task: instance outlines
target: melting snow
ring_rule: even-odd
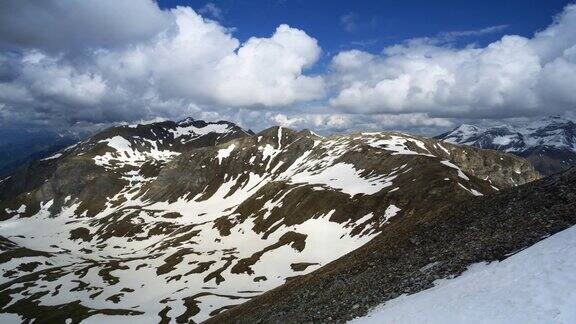
[[[132,182],[107,202],[105,210],[93,217],[75,213],[79,203],[73,201],[55,218],[48,210],[53,202],[42,204],[40,212],[31,217],[11,219],[0,224],[0,233],[19,243],[26,243],[28,247],[50,252],[72,251],[50,257],[50,261],[63,266],[70,265],[72,271],[52,282],[42,281],[46,288],[30,288],[26,292],[54,291],[59,284],[63,293],[56,296],[49,294],[39,299],[43,305],[64,303],[77,300],[87,307],[102,308],[132,308],[145,311],[146,315],[129,317],[130,321],[154,322],[158,320],[157,314],[167,305],[157,301],[170,297],[168,316],[175,318],[186,310],[182,299],[200,292],[217,293],[196,298],[200,312],[193,317],[194,322],[209,318],[210,312],[220,307],[239,303],[258,294],[282,284],[287,277],[307,273],[364,244],[376,235],[371,212],[354,222],[340,224],[329,220],[335,211],[317,215],[301,224],[287,226],[285,217],[273,221],[269,219],[275,208],[284,208],[285,198],[293,188],[308,184],[314,190],[334,189],[350,195],[361,194],[374,194],[387,187],[393,188],[393,181],[398,174],[411,171],[407,164],[383,174],[381,170],[362,170],[340,160],[343,155],[368,144],[377,148],[376,154],[406,154],[431,156],[423,141],[408,137],[384,135],[376,132],[372,137],[347,137],[318,140],[289,166],[282,152],[290,150],[289,146],[282,147],[282,128],[278,128],[277,141],[258,147],[260,153],[249,158],[250,163],[268,163],[265,173],[236,173],[229,171],[221,185],[206,198],[205,193],[192,197],[181,197],[172,201],[141,201],[138,194],[146,180],[136,171],[147,159],[168,160],[179,153],[159,149],[156,142],[137,137],[126,138],[117,136],[101,141],[112,149],[94,159],[96,164],[115,169],[127,165],[134,166],[121,174]],[[247,258],[277,242],[281,236],[290,231],[308,235],[302,252],[287,245],[265,252],[252,267],[254,274],[234,273],[228,268],[220,274],[225,280],[217,284],[214,279],[205,280],[207,274],[225,266],[230,255],[240,258]],[[79,261],[82,248],[94,249],[96,243],[103,245],[89,257],[99,261],[106,261],[117,256],[123,266],[113,271],[120,284],[110,285],[103,281],[99,273],[105,263],[95,265],[81,279],[92,287],[102,287],[103,294],[92,299],[90,290],[69,292],[76,287],[74,271],[86,266],[85,260]],[[234,208],[254,196],[262,205],[262,219],[270,222],[274,230],[266,234],[256,230],[255,218],[239,219]],[[144,224],[142,230],[132,236],[116,236],[97,243],[99,237],[95,232],[116,221],[125,221],[131,224]],[[195,253],[184,254],[173,270],[160,276],[156,271],[168,257],[185,248],[192,249]],[[215,124],[200,128],[180,126],[174,135],[180,136],[193,133],[225,132],[228,125]],[[271,181],[285,181],[293,187],[271,198],[257,191]],[[70,231],[80,226],[88,227],[94,238],[91,242],[69,240]],[[215,153],[219,164],[225,159],[238,154],[236,144],[226,144]],[[119,292],[124,286],[135,290],[131,293],[126,292],[119,303],[112,305],[108,297]],[[223,219],[232,224],[230,235],[222,235],[215,224]],[[289,264],[300,262],[319,263],[296,273]],[[396,215],[401,209],[390,204],[384,214],[384,222]],[[210,263],[209,269],[200,273],[189,273],[195,263]],[[109,322],[123,317],[97,315],[89,320]],[[150,234],[158,223],[173,226],[166,232]],[[351,230],[361,224],[366,224],[362,235],[351,236]],[[126,255],[146,259],[142,260],[121,259]],[[255,276],[266,276],[268,280],[255,282]],[[177,212],[179,217],[164,217],[170,212]],[[13,293],[15,302],[25,295]],[[108,222],[108,216],[120,217]],[[92,225],[103,221],[107,221],[101,225]],[[286,169],[280,174],[281,165]],[[183,279],[170,279],[179,276]]]
[[[166,161],[179,154],[179,153],[171,151],[158,149],[156,142],[146,139],[134,138],[135,141],[139,141],[148,146],[149,151],[142,151],[133,149],[131,143],[122,136],[114,136],[114,137],[100,141],[99,143],[105,143],[117,152],[106,152],[105,154],[94,157],[95,163],[101,166],[111,166],[112,162],[117,162],[122,166],[123,164],[127,164],[135,166],[140,166],[148,159],[162,160]]]
[[[439,143],[437,145],[448,155],[450,155],[450,152]]]
[[[382,139],[372,140],[369,145],[376,148],[381,148],[390,151],[395,152],[391,155],[418,155],[433,156],[427,149],[422,141],[404,136],[403,137],[391,135],[389,139]],[[407,143],[414,143],[417,147],[426,152],[427,153],[417,152],[412,150],[408,148]],[[363,133],[364,136],[368,133]]]
[[[368,195],[376,193],[392,184],[391,180],[395,177],[385,178],[380,177],[368,178],[364,178],[360,175],[360,171],[356,170],[353,164],[339,163],[324,169],[318,173],[314,173],[307,171],[296,174],[291,178],[291,183],[302,183],[326,185],[331,188],[338,189],[352,196],[359,193],[368,194]]]
[[[220,149],[217,154],[218,164],[220,165],[222,160],[230,156],[230,154],[234,149],[236,147],[235,144],[231,144],[228,148],[224,149]]]
[[[204,127],[198,127],[191,125],[182,127],[181,125],[174,130],[170,130],[174,137],[174,138],[178,138],[187,135],[194,135],[198,136],[205,135],[211,133],[225,133],[229,131],[229,125],[225,124],[209,124]]]
[[[394,217],[401,209],[396,206],[392,204],[390,206],[389,205],[385,211],[384,217],[385,217],[384,221],[381,223],[383,223],[387,222],[390,218]]]
[[[114,137],[100,141],[100,143],[105,143],[110,147],[114,149],[119,152],[123,152],[131,150],[130,143],[130,142],[123,137],[121,136],[114,136]]]
[[[455,169],[458,171],[458,176],[463,179],[466,180],[470,180],[468,176],[467,177],[458,166],[450,162],[451,161],[443,160],[445,161],[440,161],[442,164]]]
[[[465,190],[469,192],[475,196],[483,196],[483,194],[473,189],[469,189],[465,187],[465,186],[460,183],[458,183],[459,186]]]
[[[49,157],[42,159],[40,160],[43,161],[49,160],[56,159],[62,156],[62,154],[61,153],[57,153]]]

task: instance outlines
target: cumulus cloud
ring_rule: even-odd
[[[0,100],[3,104],[3,119],[29,118],[63,120],[69,122],[109,122],[158,117],[171,117],[197,113],[207,108],[214,110],[235,107],[261,109],[284,106],[323,97],[324,85],[322,77],[305,75],[305,70],[317,61],[321,52],[316,40],[302,31],[282,24],[267,38],[251,38],[242,43],[231,35],[231,31],[214,21],[205,19],[189,7],[179,7],[165,12],[149,1],[128,1],[138,10],[140,3],[152,7],[149,16],[160,17],[168,22],[151,36],[143,40],[132,38],[122,46],[109,46],[96,38],[85,40],[80,53],[70,50],[75,42],[73,34],[69,44],[59,46],[62,51],[52,52],[43,46],[54,39],[54,33],[43,34],[33,28],[31,34],[39,33],[33,42],[22,35],[5,36],[17,26],[3,27],[0,37],[5,44],[12,39],[20,39],[24,49],[18,52],[5,52],[0,54]],[[73,10],[83,12],[89,7],[96,17],[108,17],[114,27],[119,23],[114,15],[108,16],[111,7],[118,11],[117,2],[102,1],[83,1],[81,6]],[[51,0],[42,5],[22,4],[25,9],[34,7],[36,12],[53,10],[52,17],[71,11],[61,1]],[[13,12],[24,10],[12,2],[8,2]],[[64,28],[73,22],[61,22],[55,28]],[[67,19],[63,15],[59,20]]]
[[[389,114],[367,115],[358,114],[330,113],[300,113],[292,115],[288,115],[281,113],[276,114],[267,114],[268,119],[274,124],[280,125],[286,127],[311,129],[323,134],[328,134],[336,132],[353,131],[376,131],[387,130],[408,131],[431,135],[435,135],[438,129],[443,129],[454,127],[454,122],[443,118],[431,118],[426,114],[422,113],[404,114],[399,115]]]
[[[482,48],[474,47],[456,48],[421,39],[409,41],[404,44],[388,47],[380,54],[376,55],[356,50],[341,52],[332,59],[332,82],[336,94],[329,100],[332,106],[347,112],[366,113],[426,113],[438,117],[463,117],[492,118],[530,116],[542,114],[561,113],[572,110],[576,107],[574,92],[576,60],[576,5],[567,6],[562,14],[557,17],[552,25],[530,38],[508,35]]]
[[[163,36],[148,44],[130,48],[126,50],[94,54],[99,66],[99,71],[105,71],[110,80],[118,81],[121,85],[137,82],[146,82],[142,86],[152,83],[157,94],[162,98],[190,100],[198,104],[212,104],[230,106],[274,106],[287,105],[300,101],[315,99],[322,95],[323,82],[321,77],[311,77],[304,75],[303,71],[317,60],[321,51],[315,40],[302,31],[285,25],[280,25],[270,38],[251,38],[242,44],[230,35],[224,27],[212,21],[207,21],[189,8],[179,8],[172,11],[175,17],[177,28],[173,35]]]
[[[0,44],[20,47],[40,49],[57,52],[81,49],[88,47],[102,47],[123,46],[127,43],[131,43],[146,40],[167,28],[172,23],[169,13],[159,9],[153,0],[134,1],[130,0],[75,1],[72,3],[67,0],[24,1],[19,0],[5,0],[0,2]]]
[[[221,24],[222,11],[211,2],[196,11],[187,6],[161,10],[153,0],[90,0],[70,2],[63,0],[26,1],[0,0],[0,124],[27,122],[64,127],[72,124],[85,126],[160,118],[177,119],[188,116],[207,119],[226,119],[257,130],[273,124],[297,128],[311,128],[325,133],[365,129],[389,129],[415,131],[430,134],[455,125],[462,120],[473,122],[482,118],[527,117],[557,113],[575,116],[576,98],[576,5],[567,6],[551,25],[530,37],[507,35],[483,48],[473,45],[458,48],[451,40],[505,31],[505,25],[437,35],[433,38],[414,39],[386,48],[380,53],[371,53],[357,49],[340,52],[332,57],[329,69],[317,75],[310,72],[323,53],[318,41],[305,32],[282,23],[266,37],[252,37],[242,42],[234,36],[233,29]],[[358,33],[362,23],[352,14],[341,17],[342,28]]]

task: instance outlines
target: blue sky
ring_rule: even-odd
[[[490,124],[539,118],[552,114],[576,118],[576,4],[562,0],[432,1],[223,0],[201,1],[155,0],[46,0],[40,1],[2,0],[0,4],[0,127],[24,124],[57,129],[105,127],[116,123],[192,117],[210,120],[228,120],[256,130],[277,124],[294,128],[310,128],[321,133],[344,132],[355,130],[397,130],[435,135],[463,123]]]
[[[504,34],[515,34],[527,37],[549,25],[553,16],[560,12],[571,1],[561,0],[504,0],[466,1],[448,0],[436,1],[416,0],[408,1],[386,0],[332,1],[328,0],[239,0],[205,1],[159,0],[159,5],[164,8],[172,8],[176,6],[190,6],[198,11],[210,3],[215,5],[221,12],[221,17],[206,16],[220,21],[224,26],[236,28],[234,35],[243,41],[253,36],[267,37],[282,23],[304,30],[311,36],[317,39],[324,52],[324,56],[330,56],[344,49],[358,48],[377,53],[383,48],[412,38],[433,37],[441,33],[456,31],[475,31],[494,26],[504,26],[497,32],[460,38],[456,44],[463,45],[473,42],[483,45],[498,39]]]

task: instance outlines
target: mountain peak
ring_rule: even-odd
[[[195,119],[191,117],[187,117],[177,122],[178,125],[184,125],[192,123],[196,120]]]
[[[468,134],[478,132],[483,130],[484,129],[476,125],[466,124],[462,124],[453,130],[452,132],[457,132],[461,134]]]

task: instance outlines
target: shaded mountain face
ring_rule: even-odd
[[[341,258],[309,274],[300,277],[217,316],[210,319],[207,323],[294,323],[345,322],[364,315],[378,305],[433,288],[437,280],[454,278],[480,263],[501,261],[565,229],[573,230],[576,220],[576,166],[566,171],[552,175],[537,181],[481,197],[466,197],[442,208],[428,210],[414,217],[398,218],[369,243]],[[521,313],[525,319],[537,314],[542,321],[550,321],[559,314],[559,310],[551,305],[560,304],[565,311],[570,309],[570,301],[559,296],[547,297],[545,292],[538,298],[525,298],[539,305],[533,309],[524,309],[514,300],[511,313]],[[475,281],[483,289],[458,296],[463,299],[480,294],[486,296],[502,294],[502,287],[494,291],[487,291],[486,287],[498,280],[494,276],[495,271],[491,270]],[[443,305],[446,300],[435,300],[438,310],[424,309],[425,314],[434,314],[430,321],[446,322],[446,318],[437,316],[453,305]],[[531,270],[539,275],[530,279],[546,286],[550,280],[565,283],[564,277],[556,278],[542,277],[543,269]],[[470,318],[470,309],[459,309],[451,319],[467,322]],[[558,273],[573,271],[570,259],[560,258]],[[419,310],[412,304],[403,318],[423,318],[412,314]],[[505,312],[492,317],[504,322],[515,317]],[[523,293],[530,292],[530,282],[518,282]],[[573,249],[572,244],[561,246],[560,251]],[[462,288],[449,280],[443,282],[458,289]],[[486,309],[486,305],[482,304],[471,310]],[[513,281],[518,277],[510,276]]]
[[[497,127],[487,128],[471,125],[463,125],[449,132],[436,137],[450,143],[474,146],[479,148],[499,150],[515,154],[525,158],[531,162],[541,174],[551,174],[562,170],[572,165],[576,165],[576,124],[569,120],[558,117],[548,117],[548,118],[522,125],[505,125]]]
[[[24,128],[11,127],[0,129],[0,177],[6,176],[13,172],[18,168],[30,162],[49,156],[62,149],[70,145],[75,143],[81,139],[87,137],[83,134],[68,132],[57,133],[44,130],[31,130]]]
[[[174,322],[201,321],[320,267],[360,247],[387,230],[398,219],[416,219],[429,210],[449,206],[454,200],[480,196],[537,179],[539,175],[528,162],[513,155],[450,144],[399,133],[358,133],[322,138],[311,132],[274,127],[254,135],[228,122],[209,123],[188,119],[178,123],[168,122],[112,128],[28,166],[0,181],[0,250],[0,306],[3,312],[25,319],[37,318],[47,321],[78,321],[90,317],[106,321],[117,315],[129,315],[131,320]]]

